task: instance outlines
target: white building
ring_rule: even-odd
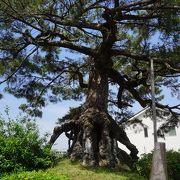
[[[144,109],[136,114],[131,118],[127,121],[128,125],[125,130],[126,130],[127,135],[132,143],[136,146],[139,151],[139,152],[138,156],[144,153],[148,153],[152,151],[154,147],[153,125],[153,124],[151,112],[149,107]],[[162,138],[158,137],[158,142],[165,142],[166,144],[166,149],[169,150],[174,149],[172,150],[178,151],[180,148],[180,127],[173,127],[172,129],[165,134],[164,138]],[[157,112],[161,117],[157,117],[157,128],[158,128],[163,124],[164,120],[168,119],[171,116],[169,112],[164,110],[158,109]],[[128,152],[127,148],[119,143],[119,147]],[[136,120],[136,123],[132,123],[135,122]]]

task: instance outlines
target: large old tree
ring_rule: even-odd
[[[167,105],[163,105],[158,102],[161,98],[160,91],[163,86],[171,88],[174,95],[178,95],[178,90],[180,86],[178,83],[178,78],[180,71],[180,61],[178,58],[179,47],[178,49],[179,27],[178,21],[180,9],[176,0],[0,0],[0,84],[6,82],[3,86],[4,90],[14,95],[19,98],[25,97],[28,103],[21,106],[22,109],[32,115],[41,116],[40,109],[50,102],[54,103],[62,100],[71,99],[86,101],[79,107],[71,110],[69,114],[62,118],[59,126],[55,127],[54,132],[49,143],[52,145],[61,133],[65,132],[70,141],[69,154],[71,158],[81,158],[84,165],[96,165],[113,167],[119,164],[124,160],[130,165],[137,157],[138,150],[129,140],[122,128],[117,124],[117,119],[124,120],[127,113],[127,108],[132,106],[133,102],[137,102],[143,107],[151,104],[150,96],[149,69],[150,60],[154,59],[156,84],[157,101],[156,105],[161,108],[168,108],[174,116],[173,122],[167,122],[177,124],[176,116],[173,112],[174,109],[179,109],[179,105],[175,105],[171,107]],[[131,152],[129,156],[116,145],[118,141],[126,146]],[[118,116],[115,121],[111,113],[114,106],[120,109]]]

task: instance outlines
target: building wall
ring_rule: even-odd
[[[140,119],[141,119],[147,128],[148,130],[148,137],[145,137],[144,132],[144,128],[140,125],[135,125],[137,126],[133,128],[133,126],[132,125],[126,129],[126,132],[131,142],[136,146],[139,151],[139,156],[142,154],[151,152],[153,150],[154,146],[153,126],[153,122],[150,117],[145,117],[142,115],[141,115],[137,118]],[[158,142],[165,142],[166,144],[166,149],[168,150],[172,149],[176,151],[178,151],[179,148],[180,150],[180,128],[175,128],[176,132],[176,136],[173,136],[165,135],[165,139],[163,138],[158,138]],[[128,152],[127,148],[120,144],[118,144],[120,148],[121,148],[127,152]],[[158,128],[161,124],[161,122],[158,122],[157,124]]]

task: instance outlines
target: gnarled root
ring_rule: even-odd
[[[137,158],[138,151],[134,145],[130,142],[124,130],[118,126],[116,122],[105,112],[100,111],[96,109],[90,108],[83,112],[79,119],[69,121],[66,121],[58,126],[54,128],[54,131],[49,142],[51,146],[55,141],[61,134],[61,133],[66,132],[66,136],[68,137],[69,141],[69,148],[68,153],[71,159],[75,159],[78,158],[82,159],[82,164],[85,166],[94,166],[96,165],[110,167],[115,167],[122,163],[127,165],[132,169],[134,161],[138,159]],[[117,141],[125,145],[131,152],[130,156],[124,151],[118,148]]]
[[[67,121],[63,123],[59,126],[56,126],[53,131],[53,134],[50,139],[48,143],[51,147],[57,139],[63,132],[67,132],[75,128],[76,126],[76,125],[75,121],[71,120],[72,121]]]

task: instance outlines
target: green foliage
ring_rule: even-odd
[[[146,3],[135,0],[108,1],[76,0],[67,1],[41,0],[3,0],[0,4],[0,15],[1,19],[0,28],[0,84],[5,82],[9,85],[4,85],[4,90],[18,98],[24,97],[27,101],[27,104],[20,106],[21,109],[32,116],[42,116],[41,108],[47,105],[49,102],[54,103],[64,100],[69,100],[73,99],[82,101],[88,92],[87,87],[91,86],[89,76],[93,66],[100,70],[97,66],[118,71],[119,76],[116,80],[109,76],[109,80],[114,86],[116,92],[111,102],[111,106],[117,106],[117,90],[122,89],[119,98],[123,110],[121,114],[123,120],[125,110],[137,101],[144,107],[149,104],[150,95],[149,72],[149,60],[154,58],[155,80],[157,101],[162,99],[161,89],[165,86],[171,88],[173,95],[178,97],[179,85],[178,78],[180,65],[179,62],[179,8],[177,0],[149,1]],[[104,56],[104,52],[111,52],[108,60]],[[115,37],[110,39],[106,43],[106,37],[109,32],[108,37],[113,37],[115,32]],[[109,20],[104,17],[105,13]]]
[[[180,176],[180,151],[176,152],[170,151],[168,151],[166,155],[167,155],[167,160],[168,170],[168,174],[170,178],[174,180],[178,180]]]
[[[26,117],[18,117],[18,118],[14,120],[8,117],[9,118],[5,120],[3,117],[0,117],[0,168],[0,172],[9,172],[23,170],[30,170],[50,167],[51,166],[55,163],[57,159],[54,153],[50,151],[50,149],[46,146],[43,145],[46,143],[46,137],[40,138],[38,129],[36,124],[34,121],[30,120]]]
[[[137,162],[136,167],[137,165],[137,169],[139,173],[139,174],[147,178],[148,178],[151,170],[152,161],[152,157],[153,157],[152,153],[148,153],[150,154],[144,154],[142,158]]]
[[[176,151],[171,150],[166,152],[167,165],[168,175],[170,180],[179,180],[180,174],[180,151],[176,152]],[[148,153],[150,154],[144,154],[142,158],[138,161],[137,165],[137,169],[140,175],[144,176],[144,177],[148,178],[150,174],[152,162],[152,153]]]
[[[2,178],[2,180],[20,180],[24,179],[29,180],[69,180],[69,178],[67,176],[63,175],[55,176],[53,173],[41,171],[31,171],[33,172],[28,172],[14,173],[10,175],[8,175]]]
[[[83,109],[82,106],[80,106],[76,108],[70,108],[69,112],[64,116],[62,118],[58,118],[58,123],[59,123],[63,122],[67,120],[71,120],[74,119],[74,120],[78,119]]]

